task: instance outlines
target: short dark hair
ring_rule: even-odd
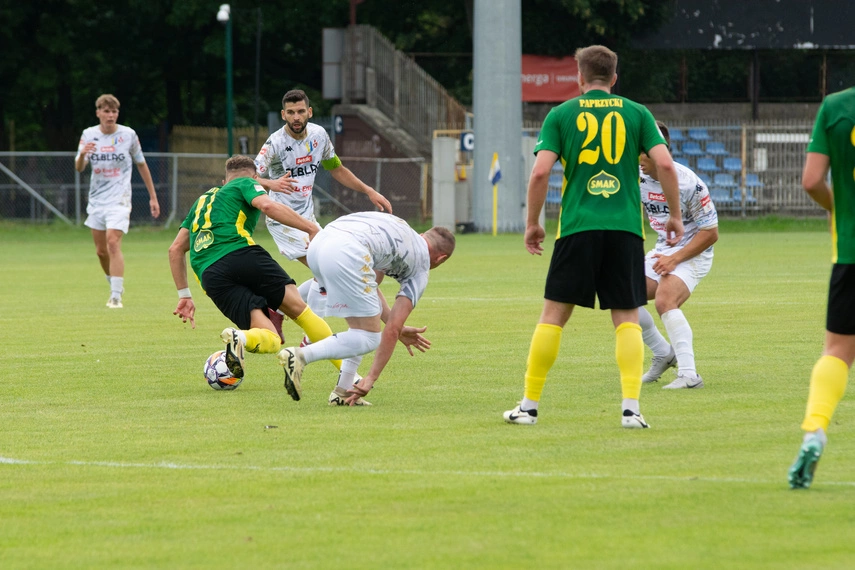
[[[241,155],[236,155],[229,158],[226,162],[226,174],[245,170],[249,170],[254,173],[256,169],[255,163],[253,159],[247,156]]]
[[[432,244],[439,253],[444,254],[450,257],[455,248],[456,242],[454,234],[446,228],[441,226],[434,226],[424,234],[425,238]]]
[[[667,146],[670,150],[670,142],[671,142],[669,130],[666,124],[660,120],[656,120],[656,124],[660,131],[660,132],[665,140]]]
[[[286,103],[297,103],[301,101],[305,102],[306,106],[309,107],[310,106],[310,102],[308,97],[304,91],[299,89],[290,90],[284,94],[282,101],[282,106],[284,110]]]
[[[586,82],[591,83],[595,82],[610,83],[616,72],[618,59],[617,54],[605,46],[599,45],[594,45],[577,49],[574,56],[577,62],[579,72]]]

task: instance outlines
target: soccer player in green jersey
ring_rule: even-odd
[[[844,394],[855,355],[855,232],[855,87],[826,97],[819,109],[807,151],[802,180],[803,186],[812,199],[831,213],[832,255],[832,269],[829,287],[826,318],[826,332],[823,353],[812,370],[806,412],[801,428],[806,432],[796,459],[788,473],[789,484],[793,489],[807,488],[811,485],[817,464],[827,443],[826,432],[833,414]],[[825,182],[830,168],[832,188]]]
[[[327,323],[312,312],[301,298],[294,281],[270,255],[266,250],[254,242],[252,235],[261,213],[282,223],[303,230],[312,237],[318,232],[317,226],[288,207],[273,201],[256,181],[255,163],[250,157],[233,156],[226,163],[226,178],[222,187],[212,188],[195,201],[169,250],[170,266],[180,301],[173,313],[195,328],[195,307],[188,286],[185,255],[189,250],[190,264],[203,289],[223,314],[239,327],[224,329],[221,335],[226,345],[226,362],[233,376],[240,378],[245,374],[244,350],[256,353],[277,353],[281,347],[281,339],[268,315],[268,308],[279,309],[305,331],[310,340],[315,341],[331,336],[332,332]],[[341,361],[333,361],[338,369]]]
[[[671,157],[649,109],[610,92],[616,80],[617,55],[606,47],[594,45],[576,51],[581,95],[552,109],[545,120],[535,150],[536,158],[528,186],[525,245],[530,254],[541,255],[545,231],[538,221],[546,197],[549,175],[557,159],[565,167],[558,233],[546,281],[543,312],[532,336],[525,374],[524,398],[519,405],[503,414],[508,423],[535,425],[546,375],[558,356],[563,328],[576,305],[593,308],[596,296],[601,309],[609,309],[616,332],[616,355],[622,390],[622,426],[628,428],[649,428],[639,410],[644,347],[637,309],[646,303],[644,236],[645,219],[639,191],[639,154],[644,152],[655,162],[670,213],[665,225],[669,245],[678,243],[683,234],[678,182]]]

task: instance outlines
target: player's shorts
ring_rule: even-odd
[[[295,282],[263,247],[255,245],[242,248],[227,254],[203,271],[201,278],[202,288],[222,313],[241,329],[246,330],[250,328],[250,314],[253,309],[260,309],[265,312],[267,308],[278,309],[284,297],[286,286]]]
[[[685,261],[677,265],[670,275],[674,275],[681,279],[687,287],[691,294],[699,283],[701,279],[707,275],[711,269],[713,258],[713,251],[708,249],[691,259]],[[653,270],[653,266],[656,260],[653,254],[660,253],[664,255],[668,255],[678,250],[670,248],[663,250],[652,250],[648,252],[645,258],[645,273],[646,277],[658,283],[662,277]]]
[[[855,288],[855,264],[834,264],[832,270],[829,287],[826,324],[826,331],[843,335],[855,335],[855,296],[853,292]]]
[[[267,228],[274,240],[281,254],[290,260],[294,260],[306,256],[309,243],[309,235],[305,232],[279,223],[269,218],[267,219]],[[320,226],[317,222],[313,215],[312,217],[307,219],[316,224],[320,230]]]
[[[376,275],[373,268],[374,263],[368,248],[352,239],[349,233],[331,229],[317,234],[309,246],[307,259],[308,265],[320,286],[326,289],[326,317],[369,317],[381,314],[381,306],[377,291]]]
[[[88,215],[84,223],[84,225],[95,230],[104,231],[108,229],[119,230],[127,235],[129,228],[129,219],[131,211],[130,207],[123,206],[93,207],[89,206],[86,211]]]
[[[546,280],[545,299],[558,302],[594,308],[595,296],[599,302],[600,309],[633,309],[646,304],[646,281],[644,273],[644,243],[641,237],[629,232],[609,230],[594,230],[571,234],[556,241]]]

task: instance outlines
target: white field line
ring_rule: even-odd
[[[784,479],[772,481],[754,478],[646,475],[617,475],[590,473],[573,473],[557,471],[548,472],[528,471],[461,471],[457,470],[443,471],[435,471],[396,469],[381,469],[338,467],[296,467],[284,466],[280,467],[209,465],[195,465],[166,462],[154,463],[139,463],[108,461],[31,461],[0,456],[0,465],[64,465],[84,467],[100,467],[124,469],[208,470],[215,471],[291,472],[308,473],[334,473],[384,475],[447,476],[468,477],[525,477],[571,479],[612,479],[635,480],[653,480],[683,482],[771,484],[780,484]],[[855,487],[855,481],[828,481],[822,480],[819,485],[846,486]]]

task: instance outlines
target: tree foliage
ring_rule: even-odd
[[[72,150],[82,129],[95,123],[94,102],[100,93],[114,93],[122,103],[120,121],[141,131],[181,124],[223,126],[225,122],[225,31],[215,17],[220,0],[127,0],[105,3],[77,0],[43,0],[39,2],[6,2],[0,7],[2,52],[0,63],[0,149],[9,149],[13,127],[17,150]],[[325,114],[332,102],[322,101],[322,28],[346,26],[349,22],[350,0],[329,0],[313,3],[268,3],[240,0],[230,2],[232,11],[235,126],[251,124],[255,121],[256,41],[261,34],[259,120],[264,124],[267,111],[279,109],[282,93],[297,86],[308,91],[317,114]],[[472,34],[473,0],[365,0],[357,9],[357,23],[375,26],[464,103],[471,103]],[[669,3],[652,0],[524,0],[522,4],[522,52],[547,55],[568,55],[584,44],[603,43],[621,50],[640,29],[657,24]]]

